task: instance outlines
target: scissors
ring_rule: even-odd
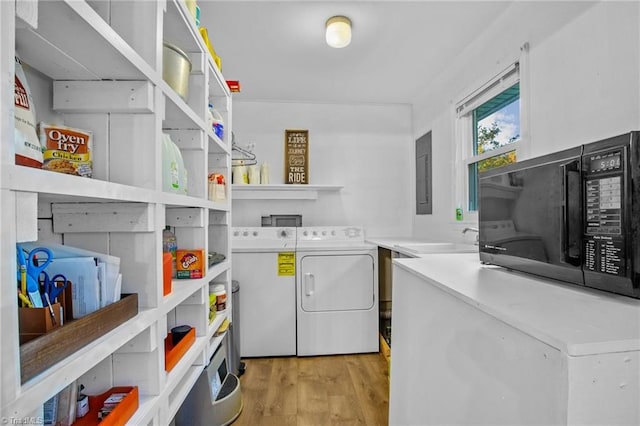
[[[46,271],[42,271],[40,275],[44,276],[44,281],[42,281],[43,289],[43,297],[45,293],[51,303],[55,303],[57,298],[64,290],[67,286],[67,278],[62,274],[57,274],[50,278]],[[59,287],[56,286],[56,283],[62,281],[63,285]]]
[[[21,283],[21,291],[25,294],[29,296],[34,307],[43,307],[42,299],[39,291],[38,278],[40,274],[51,262],[53,258],[52,252],[48,248],[38,247],[30,252],[26,250],[19,244],[17,244],[17,261],[19,266],[18,275],[18,279]],[[36,257],[38,253],[44,253],[46,256],[46,261],[40,265],[36,264]],[[27,255],[25,258],[25,252]]]

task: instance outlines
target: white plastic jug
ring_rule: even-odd
[[[248,176],[247,167],[244,165],[233,165],[232,168],[232,184],[248,184]]]
[[[163,191],[178,193],[185,195],[188,193],[188,180],[187,171],[180,150],[168,134],[163,133]]]
[[[187,170],[185,166],[181,152],[177,145],[172,141],[171,142],[173,146],[174,155],[178,164],[179,182],[179,187],[178,192],[182,194],[186,195],[188,191],[188,181]]]
[[[180,176],[178,160],[177,160],[174,148],[174,144],[168,134],[164,133],[162,135],[162,171],[163,183],[162,187],[164,192],[172,192],[176,193],[179,192],[180,186]]]

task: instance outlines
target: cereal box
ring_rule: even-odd
[[[40,123],[39,128],[41,144],[44,150],[44,160],[42,168],[48,170],[63,173],[86,177],[91,177],[92,173],[92,142],[93,136],[92,132],[59,125],[55,125],[44,123]]]
[[[195,249],[191,250],[179,249],[176,251],[177,265],[177,279],[186,279],[203,278],[205,271],[205,253],[204,249]]]

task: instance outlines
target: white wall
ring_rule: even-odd
[[[344,185],[340,192],[320,192],[317,200],[290,201],[286,200],[233,200],[233,226],[260,226],[260,216],[271,214],[302,214],[304,226],[325,225],[363,225],[367,236],[407,236],[411,235],[414,196],[412,187],[414,154],[410,107],[406,105],[349,105],[246,101],[233,101],[233,126],[236,143],[242,147],[252,144],[259,164],[266,161],[271,168],[270,180],[271,184],[284,183],[284,129],[309,129],[309,184]]]
[[[529,119],[530,141],[528,157],[536,156],[640,128],[640,4],[636,2],[611,2],[589,3],[567,2],[514,2],[476,42],[463,52],[442,76],[425,87],[423,101],[415,104],[413,109],[414,139],[431,129],[433,133],[433,154],[434,214],[429,216],[414,216],[414,236],[427,239],[473,240],[474,236],[463,237],[460,231],[465,226],[477,226],[474,215],[466,215],[464,222],[456,222],[454,212],[456,206],[455,161],[454,104],[519,57],[521,45],[529,42],[528,69],[521,79],[528,79],[529,113],[523,120]]]

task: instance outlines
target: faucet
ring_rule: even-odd
[[[475,232],[477,233],[474,245],[479,245],[479,231],[477,228],[469,227],[465,227],[462,231],[463,234],[467,234],[465,233],[469,231]]]

